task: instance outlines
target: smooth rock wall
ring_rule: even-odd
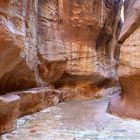
[[[140,109],[139,111],[140,103],[140,21],[140,2],[139,0],[135,0],[131,1],[132,0],[127,0],[125,3],[125,21],[123,25],[122,29],[118,42],[122,44],[120,52],[120,58],[119,71],[118,71],[120,83],[122,88],[122,93],[117,96],[111,99],[110,103],[108,108],[111,113],[116,114],[123,117],[127,117],[131,118],[140,119]]]

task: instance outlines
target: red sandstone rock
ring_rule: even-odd
[[[18,116],[19,102],[19,98],[20,100],[19,96],[15,95],[2,95],[4,96],[0,96],[0,134],[3,133],[13,130],[16,128],[16,120]]]
[[[35,48],[37,40],[36,35],[36,30],[37,18],[35,5],[38,6],[31,0],[19,0],[13,1],[15,0],[6,1],[2,0],[1,2],[0,0],[0,60],[1,58],[0,65],[0,88],[2,93],[4,93],[8,91],[14,91],[32,87],[36,86],[35,81],[34,75],[32,73],[34,72],[26,65],[28,64],[31,59],[32,61],[32,65],[30,64],[31,67],[34,63],[35,58],[36,60],[35,53]],[[26,63],[24,62],[23,57],[26,59]],[[29,54],[32,54],[30,55],[25,55],[25,52]],[[23,56],[21,57],[21,51]],[[30,10],[30,15],[29,13]]]
[[[73,0],[53,0],[49,1],[43,0],[39,1],[27,0],[20,0],[12,1],[1,1],[0,4],[0,26],[1,30],[0,41],[0,57],[2,61],[0,63],[0,88],[3,93],[11,91],[21,90],[38,86],[48,86],[55,85],[56,88],[60,88],[66,85],[71,86],[76,85],[77,87],[82,84],[86,87],[92,86],[96,88],[102,88],[107,82],[105,81],[117,81],[114,56],[116,54],[116,50],[119,24],[121,3],[120,1],[86,0],[79,1]]]
[[[44,103],[44,90],[38,89],[30,89],[32,90],[18,92],[14,93],[10,93],[10,94],[14,94],[19,96],[20,98],[19,113],[19,117],[24,116],[22,115],[26,115],[40,111],[43,107]]]
[[[96,98],[95,96],[96,94],[94,93],[96,93],[100,90],[96,88],[84,87],[80,86],[82,87],[75,86],[77,87],[64,87],[59,89],[61,92],[61,101],[73,100],[88,99],[92,99]]]
[[[44,87],[45,88],[34,88],[26,91],[22,91],[18,92],[9,93],[9,95],[18,95],[20,98],[19,113],[19,117],[21,117],[21,116],[34,113],[46,108],[47,107],[51,106],[56,105],[58,104],[60,100],[60,96],[61,92],[53,89],[49,89]]]
[[[103,81],[110,81],[115,79],[116,75],[114,67],[115,63],[114,62],[115,49],[117,44],[117,38],[116,33],[118,29],[120,18],[119,11],[120,13],[121,2],[119,3],[103,1],[100,0],[96,1],[92,0],[88,1],[80,1],[71,0],[73,1],[65,0],[67,1],[62,0],[60,4],[61,4],[61,9],[60,14],[61,12],[62,27],[64,31],[64,42],[66,49],[67,63],[66,70],[62,78],[55,83],[56,87],[67,86],[78,86],[83,85],[86,87],[92,86],[97,88],[100,83],[104,83],[101,85],[103,86],[108,82]]]
[[[60,102],[61,94],[61,92],[57,90],[53,89],[49,89],[44,87],[45,88],[34,88],[26,91],[14,92],[9,93],[5,95],[0,96],[0,133],[4,133],[15,129],[16,127],[16,119],[19,117],[33,113],[37,112],[48,107],[56,105]]]
[[[69,99],[73,97],[80,98],[87,96],[92,98],[95,91],[109,85],[109,86],[117,83],[117,78],[115,64],[116,66],[116,55],[118,58],[118,48],[117,39],[119,34],[120,20],[121,1],[87,0],[41,0],[14,0],[6,1],[2,0],[0,3],[0,78],[0,89],[2,93],[7,93],[5,92],[24,90],[24,91],[14,93],[20,96],[19,116],[35,112],[43,108],[56,104],[61,100]],[[68,90],[63,92],[62,96],[60,96],[61,92],[44,88],[38,89],[33,89],[29,91],[25,91],[29,88],[38,87],[43,86],[59,88],[68,87],[74,87],[74,91],[70,91],[71,95],[69,96]],[[90,92],[92,95],[88,96]]]
[[[140,2],[139,0],[135,0],[131,1],[132,0],[127,0],[125,3],[125,20],[119,39],[119,43],[123,43],[121,48],[120,55],[120,60],[119,71],[118,71],[120,82],[122,89],[122,93],[119,95],[112,98],[109,104],[109,105],[108,109],[110,113],[116,114],[122,117],[127,117],[131,118],[140,119],[140,70],[140,38],[140,21],[139,23],[140,17]]]
[[[56,105],[60,102],[61,98],[61,91],[57,90],[47,89],[49,90],[45,90],[44,99],[44,104],[43,108],[44,108]]]

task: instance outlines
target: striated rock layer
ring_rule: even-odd
[[[132,0],[127,0],[125,3],[125,21],[118,42],[122,44],[120,56],[120,63],[119,70],[118,72],[120,81],[122,88],[122,93],[119,95],[111,99],[110,103],[108,108],[111,113],[116,114],[120,116],[128,117],[138,119],[140,119],[140,108],[139,110],[140,104],[140,38],[140,21],[139,23],[140,17],[140,2],[139,0],[135,0],[131,1]]]
[[[116,76],[114,55],[115,57],[117,50],[116,51],[117,42],[117,38],[120,16],[119,11],[120,13],[121,1],[116,2],[112,1],[94,0],[85,0],[77,1],[73,0],[71,1],[61,1],[61,15],[63,34],[65,50],[67,59],[67,63],[65,71],[63,75],[55,84],[56,87],[63,87],[71,86],[72,88],[77,86],[86,88],[87,92],[93,91],[102,87],[109,85],[113,79],[114,81],[117,80]]]
[[[74,98],[94,98],[94,94],[97,93],[100,89],[112,86],[118,86],[118,79],[116,74],[117,68],[116,64],[118,60],[119,50],[120,45],[117,42],[120,31],[121,24],[120,17],[122,2],[121,0],[52,0],[1,0],[0,3],[0,80],[0,94],[6,94],[0,101],[0,111],[6,109],[7,113],[5,114],[0,113],[0,118],[6,115],[6,121],[2,121],[0,127],[0,133],[12,130],[15,126],[15,121],[17,117],[38,111],[48,106],[57,104],[60,101],[68,100]],[[12,104],[11,111],[7,109],[10,104]],[[44,87],[42,91],[42,88],[37,89],[34,87]],[[6,103],[6,107],[2,105]],[[29,88],[35,88],[33,90]],[[11,93],[5,93],[13,91]],[[13,98],[9,98],[10,95]],[[11,115],[13,116],[11,120]]]
[[[0,3],[0,22],[1,26],[0,45],[0,56],[1,60],[0,65],[0,85],[1,93],[5,93],[9,91],[14,91],[26,89],[38,86],[55,86],[56,88],[67,87],[83,87],[95,90],[105,86],[109,86],[116,83],[117,80],[115,68],[115,56],[117,59],[118,45],[116,41],[119,33],[120,19],[120,10],[122,4],[120,0],[116,1],[108,0],[110,1],[98,0],[83,0],[79,1],[73,0],[72,1],[68,0],[16,0],[6,1],[2,0]]]
[[[15,90],[24,89],[37,86],[36,85],[36,83],[33,72],[30,68],[35,65],[30,63],[30,67],[29,66],[28,64],[31,59],[32,63],[36,63],[34,61],[36,55],[34,54],[38,52],[35,50],[37,45],[37,11],[38,11],[37,7],[37,3],[36,3],[32,0],[12,0],[8,1],[2,0],[0,2],[0,60],[1,58],[0,65],[0,88],[2,93]],[[26,63],[25,61],[23,58],[26,58]],[[21,58],[21,54],[22,52],[22,56]]]
[[[46,88],[34,88],[26,91],[14,92],[9,93],[5,95],[0,96],[0,134],[13,130],[16,128],[16,122],[17,118],[22,116],[37,112],[48,107],[56,105],[61,101],[61,92],[57,90],[54,90]]]

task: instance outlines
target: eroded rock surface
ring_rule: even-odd
[[[16,122],[17,118],[22,116],[34,113],[51,106],[57,105],[61,100],[61,92],[57,90],[53,89],[49,89],[45,87],[43,89],[43,87],[41,88],[34,88],[26,91],[12,92],[5,95],[0,96],[0,134],[13,130],[16,128]]]
[[[120,11],[122,3],[120,0],[116,1],[90,0],[84,0],[80,1],[72,0],[73,1],[65,0],[40,0],[42,1],[34,0],[21,0],[23,1],[16,0],[6,1],[2,0],[0,3],[1,22],[0,51],[1,62],[0,63],[0,87],[2,93],[35,87],[38,86],[54,86],[57,88],[73,86],[74,87],[79,86],[89,88],[89,90],[103,87],[112,84],[112,79],[117,81],[115,67],[115,63],[114,57],[116,53],[117,40],[119,31],[118,29],[120,20]]]
[[[100,98],[102,99],[94,100],[71,101],[63,103],[61,103],[57,106],[51,107],[38,113],[37,113],[23,117],[17,120],[18,129],[14,131],[7,134],[0,136],[1,140],[33,140],[37,139],[42,140],[74,140],[72,139],[79,140],[139,140],[140,136],[140,121],[133,120],[129,119],[124,119],[114,116],[110,115],[106,113],[106,109],[108,102],[109,99],[105,98]]]
[[[36,85],[35,79],[32,70],[29,68],[33,69],[34,63],[36,63],[36,54],[34,53],[37,53],[35,46],[37,45],[37,36],[36,32],[37,28],[37,3],[32,0],[13,0],[7,1],[2,0],[0,2],[0,52],[0,88],[2,93],[9,92],[7,91],[19,90],[28,88],[33,87]],[[27,59],[26,60],[26,64],[24,59],[23,58]],[[29,63],[30,61],[30,65],[26,65]],[[21,54],[22,52],[22,56],[21,58]]]
[[[119,46],[117,40],[119,35],[121,22],[120,21],[120,13],[122,4],[122,0],[79,0],[81,1],[73,0],[1,0],[0,3],[0,79],[0,92],[7,95],[12,94],[20,97],[20,104],[18,110],[18,117],[23,115],[32,113],[49,106],[58,104],[58,102],[73,98],[94,98],[94,94],[103,88],[114,86],[118,86],[118,81],[116,73],[117,68],[116,66],[116,62],[118,58]],[[45,88],[38,91],[35,87],[45,87]],[[5,94],[12,91],[15,93]],[[29,88],[35,88],[33,91]],[[46,90],[50,88],[50,91]]]
[[[16,127],[16,121],[18,116],[19,100],[20,99],[19,96],[15,95],[4,95],[0,97],[0,134],[3,133],[14,130]]]
[[[120,18],[120,14],[119,14],[121,6],[121,2],[119,1],[113,2],[115,1],[106,1],[98,0],[100,1],[92,0],[87,0],[77,1],[73,0],[71,1],[62,1],[61,19],[63,24],[62,27],[64,32],[63,36],[67,59],[67,64],[65,72],[61,79],[55,83],[56,87],[67,86],[72,86],[74,87],[79,86],[86,89],[87,92],[93,89],[93,91],[108,84],[113,80],[115,81],[116,76],[115,69],[115,62],[114,57],[116,53],[115,49],[117,45],[116,38],[117,40],[117,33],[119,25]]]
[[[140,103],[140,38],[140,21],[139,23],[140,15],[140,2],[139,0],[135,0],[131,1],[132,0],[127,0],[125,3],[125,21],[119,39],[119,43],[123,43],[121,49],[120,57],[120,61],[119,72],[118,71],[120,81],[122,88],[122,93],[118,96],[114,97],[110,102],[109,109],[111,113],[120,115],[121,116],[129,117],[137,119],[140,119],[140,109],[139,111]]]

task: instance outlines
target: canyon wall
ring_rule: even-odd
[[[120,0],[116,1],[108,0],[110,1],[98,0],[84,0],[80,1],[72,0],[73,1],[65,0],[39,0],[41,1],[33,0],[14,0],[6,1],[2,0],[0,3],[1,23],[0,50],[1,57],[0,68],[0,85],[1,93],[5,93],[9,91],[14,91],[26,89],[34,87],[46,86],[59,88],[64,87],[82,87],[91,90],[96,90],[106,86],[117,85],[117,79],[115,67],[116,63],[115,56],[117,59],[118,45],[116,41],[119,33],[120,19],[120,10],[122,3]]]
[[[118,77],[122,88],[122,92],[111,99],[108,108],[108,112],[122,116],[140,119],[140,113],[139,109],[140,103],[140,51],[139,47],[140,43],[139,39],[140,35],[140,4],[139,0],[125,0],[124,7],[125,16],[123,27],[120,17],[121,14],[122,0],[40,0],[1,0],[0,3],[0,84],[0,97],[0,134],[14,129],[16,120],[18,117],[38,111],[52,105],[55,105],[62,101],[74,98],[94,98],[96,93],[102,89],[108,87],[119,86]]]
[[[0,97],[0,134],[14,129],[17,118],[27,114],[33,113],[51,105],[55,105],[62,101],[76,97],[77,98],[86,98],[84,97],[94,98],[95,93],[101,89],[114,86],[118,86],[117,70],[117,66],[120,46],[117,42],[121,27],[120,13],[122,4],[122,0],[52,0],[1,0],[0,3],[0,80],[0,91],[2,95]]]
[[[122,44],[120,52],[120,58],[119,71],[118,71],[120,82],[122,89],[122,93],[111,100],[108,108],[111,113],[116,114],[120,116],[133,118],[138,119],[140,119],[140,109],[139,111],[140,103],[140,38],[139,40],[140,34],[140,1],[138,0],[129,0],[125,1],[125,19],[120,36],[118,40],[119,43]]]
[[[37,57],[36,45],[37,47],[37,17],[38,7],[37,9],[38,4],[32,0],[27,1],[25,0],[12,0],[8,1],[4,0],[0,1],[0,52],[0,85],[1,93],[4,93],[10,91],[14,91],[28,88],[36,86],[36,82],[31,67],[33,67],[36,62]]]

